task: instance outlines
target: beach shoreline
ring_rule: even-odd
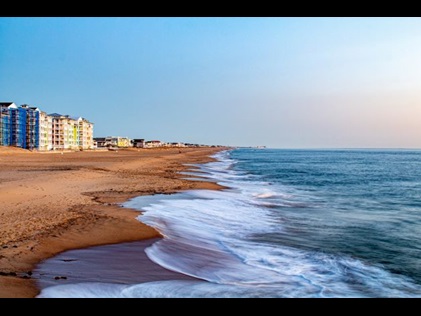
[[[185,164],[207,163],[214,160],[211,155],[227,148],[200,147],[196,148],[125,149],[117,151],[92,151],[57,153],[40,153],[7,148],[0,148],[0,219],[2,223],[0,238],[0,298],[31,298],[39,294],[40,290],[37,286],[32,271],[39,262],[67,250],[136,241],[163,237],[157,230],[140,222],[136,218],[139,214],[138,210],[123,208],[120,204],[136,196],[158,194],[169,194],[191,189],[223,189],[223,187],[211,182],[186,180],[179,172],[193,169]]]

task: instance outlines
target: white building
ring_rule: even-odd
[[[40,111],[39,130],[39,150],[44,151],[53,150],[52,132],[53,124],[52,122],[53,118],[46,113],[42,111]]]
[[[78,143],[79,149],[93,149],[94,147],[93,134],[93,123],[90,122],[84,118],[80,117],[77,119],[78,129]]]

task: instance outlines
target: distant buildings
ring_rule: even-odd
[[[121,148],[125,148],[132,147],[131,144],[131,140],[127,137],[110,137],[109,140],[115,146]],[[106,143],[107,141],[109,139],[106,139]]]
[[[146,148],[144,149],[153,148],[171,148],[178,147],[176,148],[189,147],[211,147],[207,145],[177,142],[163,142],[159,140],[152,140],[146,141],[140,138],[131,139],[127,137],[113,136],[108,136],[106,137],[97,137],[93,138],[95,148],[111,148],[109,149],[118,148],[127,148],[131,147],[138,148]],[[220,147],[218,146],[210,146],[213,147]]]
[[[133,147],[140,148],[144,148],[145,146],[145,140],[143,139],[133,139],[132,141]]]
[[[161,141],[157,140],[149,140],[151,141],[147,141],[144,143],[144,147],[147,148],[151,148],[162,147],[163,145],[163,143]]]
[[[80,117],[73,117],[56,113],[48,114],[36,107],[32,107],[26,104],[18,107],[14,102],[0,102],[0,146],[14,146],[32,150],[34,149],[42,151],[55,150],[82,150],[94,148],[93,135],[93,124],[84,118]]]
[[[146,139],[134,138],[136,139],[131,139],[127,137],[113,136],[106,137],[98,137],[94,138],[94,143],[95,141],[98,148],[104,147],[108,147],[115,148],[113,147],[123,148],[127,148],[131,147],[138,148],[148,148],[171,147],[186,147],[186,145],[182,143],[168,143],[157,140],[144,141]]]
[[[146,141],[140,138],[131,139],[127,137],[115,136],[99,137],[93,138],[93,128],[94,124],[82,117],[74,117],[57,113],[48,114],[37,107],[33,107],[26,104],[19,106],[12,102],[0,102],[0,146],[12,146],[32,150],[46,151],[57,150],[86,150],[100,148],[107,148],[111,149],[120,148],[152,148],[197,147],[210,147],[206,145],[176,142],[164,142],[157,140],[152,140]]]
[[[132,147],[132,141],[128,137],[112,136],[109,136],[105,137],[99,137],[93,138],[94,142],[96,143],[96,147],[112,147],[125,148]]]

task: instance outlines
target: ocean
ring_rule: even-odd
[[[240,148],[218,152],[215,157],[217,161],[199,165],[191,165],[192,171],[185,173],[186,177],[199,176],[203,179],[216,182],[228,188],[220,191],[194,190],[168,195],[141,196],[126,202],[124,206],[144,211],[139,220],[158,229],[165,237],[144,250],[150,259],[165,268],[198,278],[198,280],[169,280],[130,284],[90,282],[45,287],[38,297],[107,297],[176,298],[227,297],[246,298],[261,297],[278,298],[360,298],[421,297],[421,150],[301,150]]]

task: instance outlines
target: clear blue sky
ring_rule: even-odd
[[[126,18],[11,18],[1,17],[0,25],[0,100],[36,106],[48,113],[56,112],[84,117],[94,122],[94,136],[118,135],[139,138],[211,144],[247,146],[263,145],[279,148],[331,148],[340,147],[421,148],[421,18],[176,18]]]

